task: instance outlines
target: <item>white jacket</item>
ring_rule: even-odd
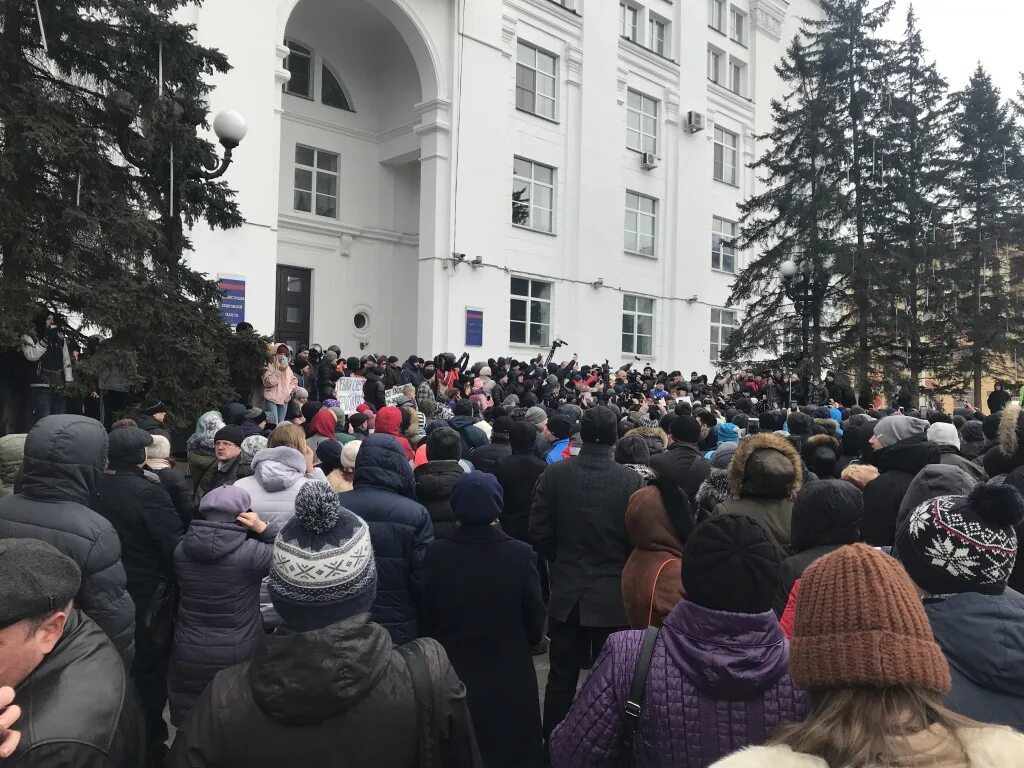
[[[1024,735],[1006,727],[991,726],[987,727],[963,729],[958,734],[967,750],[971,768],[1007,768],[1024,765]],[[794,752],[787,746],[776,745],[749,748],[735,753],[713,764],[712,768],[829,768],[824,760],[816,756]],[[961,764],[949,765],[945,764],[934,768],[967,768]]]

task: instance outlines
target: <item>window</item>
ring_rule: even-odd
[[[547,348],[550,342],[551,306],[552,283],[517,277],[511,277],[510,317],[510,342]]]
[[[651,14],[649,19],[650,33],[650,44],[651,50],[660,55],[665,57],[669,57],[668,36],[668,22]]]
[[[711,263],[712,269],[735,274],[736,267],[735,248],[735,242],[737,235],[737,223],[718,217],[713,217],[711,256]]]
[[[722,84],[723,65],[723,53],[717,49],[708,47],[708,71],[707,75],[708,79],[715,83]]]
[[[655,257],[656,209],[656,200],[638,193],[627,191],[625,197],[626,205],[624,235],[624,248],[627,252],[650,257]]]
[[[653,339],[653,323],[654,299],[626,294],[623,298],[622,329],[622,353],[646,356],[652,355]]]
[[[312,98],[312,51],[296,42],[286,40],[285,43],[288,48],[289,52],[284,61],[284,66],[290,73],[290,79],[285,85],[286,92],[295,95],[307,98]]]
[[[729,89],[734,93],[741,96],[745,96],[746,90],[746,65],[742,62],[735,59],[730,59],[729,72]]]
[[[512,190],[512,223],[547,233],[553,232],[554,190],[554,168],[516,157],[514,161],[514,170]]]
[[[620,35],[634,42],[639,42],[639,8],[625,3],[620,3]]]
[[[294,195],[294,210],[333,218],[337,216],[338,173],[339,158],[336,154],[297,145],[295,150]]]
[[[520,40],[517,49],[516,92],[516,108],[552,120],[556,119],[556,97],[557,59],[552,55],[538,49]]]
[[[738,147],[738,136],[735,134],[716,126],[714,133],[714,170],[713,175],[715,180],[722,181],[732,185],[738,185],[737,163]]]
[[[325,105],[352,112],[356,111],[352,107],[339,81],[325,63],[321,68],[321,102]]]
[[[721,353],[730,338],[732,331],[738,324],[737,311],[715,308],[711,308],[710,340],[710,360],[716,364],[720,358]]]
[[[658,118],[658,101],[637,91],[629,90],[627,94],[627,148],[635,151],[657,153]]]
[[[730,28],[729,35],[732,40],[742,45],[746,46],[746,30],[747,18],[746,14],[734,7],[730,11]]]
[[[709,4],[709,17],[708,24],[711,28],[724,33],[725,29],[725,0],[708,0]]]

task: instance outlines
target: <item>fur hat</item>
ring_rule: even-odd
[[[784,499],[800,491],[803,477],[803,464],[797,451],[789,440],[774,434],[757,434],[744,439],[734,453],[730,468],[730,491],[735,498],[756,497]]]
[[[167,437],[158,434],[152,436],[153,440],[152,444],[146,448],[146,454],[147,458],[156,459],[169,459],[171,451],[171,446]]]

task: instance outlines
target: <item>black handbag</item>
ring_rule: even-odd
[[[420,647],[414,642],[402,646],[397,649],[404,659],[411,675],[416,709],[417,729],[417,750],[418,754],[417,767],[422,768],[442,768],[440,749],[437,733],[433,686],[427,662]]]
[[[648,674],[660,628],[648,627],[644,632],[639,655],[634,671],[628,695],[623,708],[624,729],[621,741],[621,767],[628,768],[633,765],[633,750],[635,737],[642,711],[642,706]]]
[[[144,614],[142,627],[154,649],[160,652],[169,650],[173,640],[174,629],[179,599],[179,591],[177,583],[162,577]]]

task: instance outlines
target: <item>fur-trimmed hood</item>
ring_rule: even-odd
[[[731,497],[729,475],[727,471],[713,470],[706,480],[701,484],[696,495],[695,500],[698,510],[698,515],[702,511],[708,514],[712,513],[715,507]]]
[[[756,434],[743,439],[734,453],[729,472],[730,493],[736,498],[755,497],[780,499],[793,497],[801,488],[803,476],[803,466],[798,452],[789,440],[774,434]]]
[[[991,450],[986,452],[983,460],[985,469],[990,477],[1007,473],[1020,466],[1024,466],[1024,416],[1019,405],[1013,404],[1005,408],[1000,419],[996,436],[996,443]]]
[[[656,427],[637,427],[630,430],[623,437],[631,435],[636,435],[640,436],[647,442],[650,453],[653,456],[664,452],[667,448],[667,437],[662,429]]]

